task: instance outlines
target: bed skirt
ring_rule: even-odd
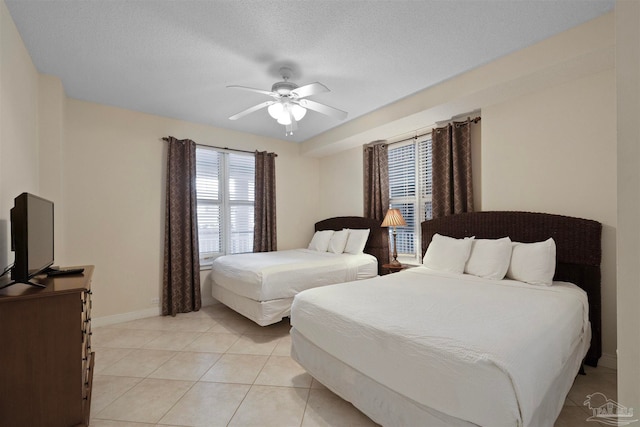
[[[284,318],[289,316],[293,298],[286,298],[267,301],[256,301],[236,294],[218,285],[212,279],[212,296],[217,300],[261,326],[265,326],[279,322]]]
[[[476,424],[451,416],[416,402],[394,391],[339,360],[315,345],[293,327],[291,333],[292,343],[291,356],[317,380],[343,399],[349,402],[374,421],[384,426],[405,426],[410,427],[420,425],[435,427],[472,427]],[[590,340],[590,332],[583,337],[584,342],[578,345],[564,367],[560,375],[555,379],[533,417],[531,426],[552,427],[563,407],[566,396],[571,388],[585,352],[585,347]]]

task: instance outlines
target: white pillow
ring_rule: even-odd
[[[462,274],[466,263],[469,257],[472,243],[474,239],[473,237],[467,237],[463,239],[457,239],[441,235],[436,233],[433,237],[431,242],[428,247],[423,260],[423,265],[434,270],[444,271]]]
[[[512,243],[509,237],[498,239],[473,239],[470,254],[465,266],[464,272],[473,275],[489,279],[502,280],[505,276],[511,262]]]
[[[509,278],[532,284],[549,286],[552,284],[556,263],[556,247],[555,242],[551,237],[544,242],[528,243],[512,242],[512,252],[510,265],[506,275]]]
[[[314,250],[320,252],[326,252],[328,248],[330,240],[334,232],[333,230],[324,230],[320,231],[316,231],[307,249]]]
[[[369,229],[347,229],[349,234],[344,251],[344,253],[357,254],[362,254],[366,245],[370,231]]]
[[[327,251],[338,254],[343,254],[349,235],[349,231],[346,229],[342,229],[344,230],[334,232],[330,240]]]

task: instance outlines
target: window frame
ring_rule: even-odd
[[[431,131],[418,137],[389,144],[387,150],[413,145],[414,151],[413,173],[414,183],[414,196],[393,197],[390,193],[389,206],[394,208],[398,208],[403,204],[412,204],[414,207],[414,227],[412,231],[414,246],[414,253],[398,253],[398,259],[401,263],[412,264],[422,264],[422,247],[421,224],[425,220],[429,219],[426,204],[432,202],[432,178],[427,177],[423,185],[420,173],[421,159],[420,157],[421,151],[420,145],[427,140],[428,150],[431,150],[432,136]],[[431,181],[431,192],[424,192],[422,186],[430,187],[427,182]],[[393,227],[389,228],[390,243],[393,244]],[[396,230],[399,232],[407,227],[401,227]],[[429,162],[426,158],[424,162]]]
[[[203,150],[214,151],[218,153],[218,160],[219,164],[217,181],[218,189],[218,199],[202,198],[198,197],[197,185],[198,171],[196,171],[196,206],[219,206],[219,219],[220,251],[216,252],[202,252],[198,247],[201,271],[210,269],[212,263],[217,257],[233,253],[249,253],[253,250],[246,252],[231,252],[232,244],[232,233],[231,214],[232,206],[255,206],[255,186],[253,190],[253,201],[249,200],[231,200],[229,186],[231,179],[230,155],[255,158],[255,154],[231,150],[227,150],[204,145],[196,145],[196,164],[198,163],[197,156],[199,150]],[[200,242],[200,228],[198,225],[198,236]],[[255,161],[253,173],[255,181]],[[251,228],[253,231],[253,224],[251,224]],[[253,242],[253,236],[250,241]]]

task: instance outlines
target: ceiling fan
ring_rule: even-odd
[[[249,114],[267,107],[269,115],[285,127],[285,135],[292,135],[297,128],[297,122],[304,117],[308,109],[342,120],[346,118],[348,113],[344,111],[305,98],[318,94],[331,91],[325,86],[318,82],[301,86],[289,81],[293,71],[287,67],[283,67],[279,70],[284,81],[276,82],[269,91],[242,86],[232,85],[227,87],[255,92],[269,96],[274,99],[256,105],[230,117],[229,120],[236,120]]]

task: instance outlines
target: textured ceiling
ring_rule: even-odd
[[[445,80],[613,10],[614,0],[521,0],[325,1],[289,1],[93,0],[6,0],[6,4],[39,72],[60,77],[68,97],[287,140],[304,141],[344,122],[310,111],[302,120],[293,136],[285,137],[283,128],[261,110],[232,122],[227,117],[271,98],[258,94],[225,88],[229,85],[241,85],[270,90],[272,84],[280,79],[278,68],[286,64],[294,70],[292,81],[300,85],[320,81],[332,91],[309,98],[349,112],[348,121]]]

